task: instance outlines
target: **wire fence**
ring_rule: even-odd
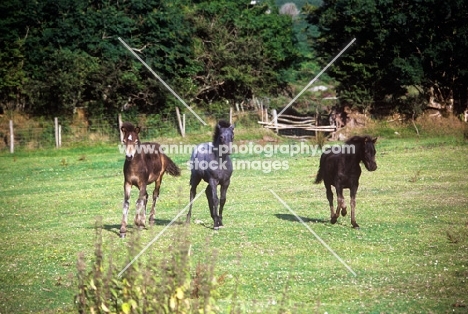
[[[0,152],[23,150],[28,150],[52,148],[59,146],[66,147],[77,145],[89,145],[107,143],[120,143],[119,116],[105,116],[98,118],[87,119],[82,116],[77,115],[72,119],[58,119],[58,134],[56,122],[52,119],[39,121],[27,120],[22,116],[18,115],[0,117],[0,137],[4,140],[0,141]],[[140,127],[142,140],[152,140],[162,137],[174,137],[181,136],[178,119],[175,113],[172,115],[150,114],[144,115],[140,114],[136,115],[122,114],[120,120],[131,122]],[[247,116],[251,119],[258,119],[259,113],[255,110],[234,110],[234,113],[228,111],[215,114],[211,113],[199,114],[202,119],[209,124],[213,124],[216,120],[223,119],[229,121],[230,118],[238,119],[242,116]],[[198,119],[189,112],[182,112],[185,121],[184,128],[186,134],[200,133],[206,131],[206,127],[202,125]]]
[[[28,150],[85,145],[91,145],[109,143],[120,143],[120,136],[119,123],[127,121],[139,126],[141,130],[140,138],[145,141],[153,141],[163,137],[176,137],[188,134],[200,134],[206,132],[206,128],[195,115],[186,109],[181,111],[177,110],[172,114],[140,114],[124,113],[113,116],[104,116],[97,118],[87,118],[84,110],[77,110],[73,118],[67,119],[34,120],[28,119],[21,115],[10,113],[10,117],[0,116],[0,136],[3,140],[0,144],[0,152],[20,150]],[[270,110],[269,98],[255,98],[244,101],[230,108],[208,113],[197,113],[202,120],[209,125],[213,125],[221,119],[259,128],[266,127],[274,130],[280,135],[296,137],[306,137],[315,136],[317,132],[332,132],[336,129],[334,125],[319,126],[316,122],[320,115],[309,117],[296,117],[285,115],[279,120],[274,109]],[[298,118],[300,123],[294,123]],[[305,123],[304,119],[310,122]]]

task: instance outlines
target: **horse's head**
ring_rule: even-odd
[[[138,135],[140,131],[140,127],[135,127],[130,123],[126,122],[122,124],[121,130],[123,133],[123,143],[125,146],[125,150],[126,158],[128,161],[132,160],[136,153],[137,149],[136,147],[140,144],[139,137]]]
[[[215,131],[213,137],[213,146],[218,147],[218,151],[220,155],[226,154],[230,154],[232,150],[232,143],[234,139],[234,126],[226,121],[222,120],[215,126]]]
[[[377,140],[377,138],[372,138],[368,136],[367,135],[364,139],[364,144],[362,160],[365,166],[368,171],[374,171],[377,169],[377,165],[375,159],[376,150],[375,149],[375,144]]]

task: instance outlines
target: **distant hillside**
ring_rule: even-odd
[[[286,3],[292,3],[296,4],[296,7],[300,10],[304,5],[308,3],[312,5],[319,6],[322,4],[322,0],[280,0],[276,0],[275,2],[278,7],[280,7]]]

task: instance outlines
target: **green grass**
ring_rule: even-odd
[[[357,220],[362,229],[353,230],[348,217],[340,218],[336,225],[330,225],[328,205],[323,185],[313,185],[320,156],[294,156],[280,155],[270,158],[252,155],[233,156],[240,160],[278,160],[287,162],[290,169],[267,173],[257,170],[237,170],[233,175],[224,217],[226,227],[217,232],[211,230],[212,223],[204,194],[194,205],[190,230],[193,262],[206,260],[209,249],[216,251],[216,273],[221,278],[218,303],[222,312],[226,312],[237,290],[237,304],[243,312],[277,313],[282,306],[294,313],[423,313],[466,312],[467,307],[453,307],[454,303],[468,306],[468,179],[468,145],[461,139],[447,136],[434,138],[380,138],[377,147],[378,171],[371,173],[364,170],[357,198]],[[89,266],[93,257],[94,243],[94,224],[97,216],[102,216],[104,255],[123,268],[130,257],[127,253],[131,241],[118,238],[123,192],[122,157],[116,146],[89,147],[0,154],[0,172],[2,178],[0,204],[1,255],[0,282],[0,313],[57,313],[74,311],[73,296],[77,293],[76,266],[78,252],[84,252]],[[188,203],[189,175],[185,163],[190,156],[176,155],[171,157],[184,169],[181,178],[165,176],[157,209],[157,225],[141,232],[142,246],[152,240]],[[145,252],[141,259],[160,258],[185,226],[177,222]],[[357,274],[356,278],[272,195],[270,189],[277,193]],[[137,232],[132,224],[137,192],[134,188],[131,199],[130,234]],[[202,183],[197,190],[202,192],[205,187]]]

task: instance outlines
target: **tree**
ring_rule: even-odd
[[[31,20],[25,12],[31,7],[31,1],[26,1],[12,0],[10,1],[4,1],[0,2],[0,103],[6,110],[24,109],[25,103],[25,96],[23,86],[27,80],[27,76],[24,69],[25,57],[25,43],[28,37]]]
[[[61,114],[70,115],[76,106],[86,106],[90,112],[97,114],[113,113],[125,106],[137,106],[141,112],[154,112],[163,111],[170,106],[165,89],[158,84],[147,70],[141,66],[117,40],[120,36],[136,49],[149,65],[169,83],[175,83],[195,71],[191,47],[192,36],[191,29],[185,18],[186,0],[168,2],[152,0],[144,1],[136,0],[121,2],[74,0],[17,1],[13,0],[0,4],[2,18],[0,25],[1,50],[0,57],[0,103],[22,103],[25,110],[44,115]]]
[[[250,98],[254,95],[273,95],[281,92],[288,86],[287,72],[301,62],[290,16],[280,15],[277,8],[270,3],[250,6],[249,2],[176,0],[172,1],[150,0],[109,1],[93,0],[23,0],[11,0],[0,4],[1,13],[0,32],[0,103],[41,115],[71,115],[76,107],[86,107],[91,115],[109,115],[124,109],[133,108],[143,113],[147,112],[158,113],[172,110],[177,100],[118,42],[118,37],[124,39],[142,59],[184,98],[205,107],[214,102],[225,104],[226,100],[231,102]]]
[[[330,58],[334,55],[348,42],[354,37],[358,39],[352,49],[346,52],[333,67],[330,72],[340,83],[338,91],[341,98],[359,108],[372,103],[377,110],[382,103],[390,99],[395,106],[408,105],[402,102],[409,86],[415,86],[429,99],[432,90],[433,102],[440,103],[442,107],[449,107],[454,102],[458,112],[467,105],[468,64],[462,53],[468,49],[468,28],[464,22],[468,16],[468,4],[462,0],[447,1],[433,0],[410,1],[370,0],[327,0],[319,7],[307,6],[309,22],[318,26],[321,34],[316,46],[318,51]]]
[[[199,63],[203,68],[193,77],[198,89],[194,94],[194,100],[209,102],[223,100],[238,101],[258,95],[269,95],[276,94],[286,87],[287,83],[284,72],[297,62],[298,51],[295,46],[290,17],[279,14],[278,9],[270,4],[249,6],[245,3],[229,1],[203,1],[197,5],[194,11],[190,16],[190,20],[195,28],[194,53]]]
[[[26,86],[29,96],[30,106],[32,106],[36,112],[40,110],[43,114],[68,115],[73,112],[75,108],[83,105],[84,95],[89,87],[87,83],[90,75],[98,73],[99,69],[98,60],[81,51],[71,51],[67,49],[62,49],[53,52],[50,59],[46,61],[41,69],[44,71],[41,75],[41,79],[31,80]]]

